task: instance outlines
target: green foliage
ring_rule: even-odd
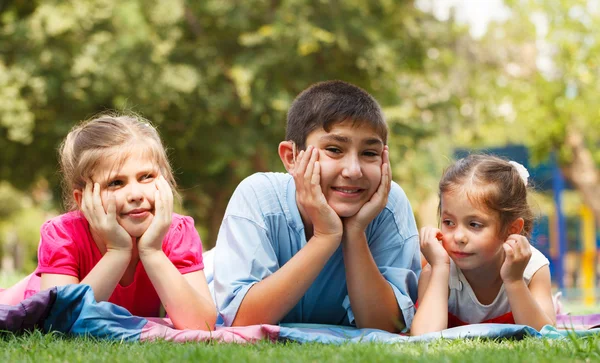
[[[212,0],[198,2],[141,0],[122,2],[106,0],[55,1],[13,2],[3,8],[0,14],[0,47],[3,51],[0,60],[0,120],[0,166],[0,177],[25,190],[41,178],[48,179],[58,196],[58,176],[56,172],[56,146],[75,122],[107,109],[135,110],[155,122],[168,146],[184,196],[186,209],[210,232],[208,245],[212,244],[228,198],[240,180],[255,171],[282,170],[275,148],[284,136],[285,114],[292,99],[311,83],[329,79],[342,79],[360,85],[374,94],[384,107],[410,110],[390,118],[393,129],[412,142],[435,132],[435,128],[419,124],[420,114],[410,104],[415,97],[410,88],[422,78],[426,42],[433,43],[436,37],[431,32],[443,31],[431,17],[418,11],[410,0],[392,1],[384,0],[331,2],[318,0],[252,1]],[[416,91],[425,97],[432,87],[428,85]],[[11,167],[26,159],[27,167]],[[405,151],[400,150],[394,156],[400,161]],[[427,104],[418,108],[438,107]]]

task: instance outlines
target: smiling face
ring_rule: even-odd
[[[310,133],[306,140],[306,146],[313,145],[319,152],[319,162],[321,166],[321,175],[320,182],[322,191],[328,203],[340,217],[350,217],[356,214],[360,209],[372,196],[379,186],[381,179],[382,156],[384,144],[380,135],[371,127],[365,124],[344,121],[333,125],[328,132],[323,129],[316,130]]]
[[[110,195],[115,197],[117,221],[132,237],[140,237],[147,229],[154,218],[155,193],[156,189],[155,179],[159,174],[156,164],[152,162],[151,158],[139,152],[131,152],[124,157],[112,152],[112,156],[104,159],[96,169],[92,176],[93,181],[100,184],[102,204],[106,212]]]
[[[504,241],[500,237],[501,225],[497,215],[470,201],[464,191],[457,190],[443,193],[441,199],[441,230],[443,234],[443,245],[449,255],[461,270],[469,270],[478,268],[482,266],[495,266],[505,259],[502,246]]]

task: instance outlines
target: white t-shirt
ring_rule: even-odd
[[[492,303],[488,305],[484,305],[479,302],[474,292],[461,270],[460,270],[451,259],[450,264],[449,291],[448,312],[463,322],[470,324],[480,323],[490,319],[496,318],[511,312],[510,306],[504,285],[502,285],[498,294]],[[535,273],[542,267],[549,264],[549,260],[538,250],[531,246],[532,254],[531,258],[524,272],[524,279],[527,285]],[[451,322],[449,320],[449,328]]]

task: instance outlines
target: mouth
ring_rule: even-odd
[[[131,218],[144,218],[148,216],[151,212],[151,210],[147,209],[135,209],[125,213],[123,213],[123,215]]]
[[[464,258],[469,257],[474,255],[474,253],[468,253],[456,251],[454,251],[453,250],[452,255],[458,258]]]
[[[335,191],[344,195],[350,196],[359,195],[366,189],[354,187],[331,187],[331,189]]]

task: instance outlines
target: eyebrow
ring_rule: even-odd
[[[469,214],[471,215],[464,216],[463,219],[471,219],[488,220],[484,216],[475,214]],[[447,216],[452,218],[456,218],[454,215],[446,211],[442,210],[442,216],[446,215]]]
[[[336,141],[342,143],[349,143],[353,140],[349,137],[333,134],[323,135],[319,140],[322,142],[332,141]],[[370,138],[363,141],[363,143],[367,145],[383,145],[383,141],[377,138]]]

